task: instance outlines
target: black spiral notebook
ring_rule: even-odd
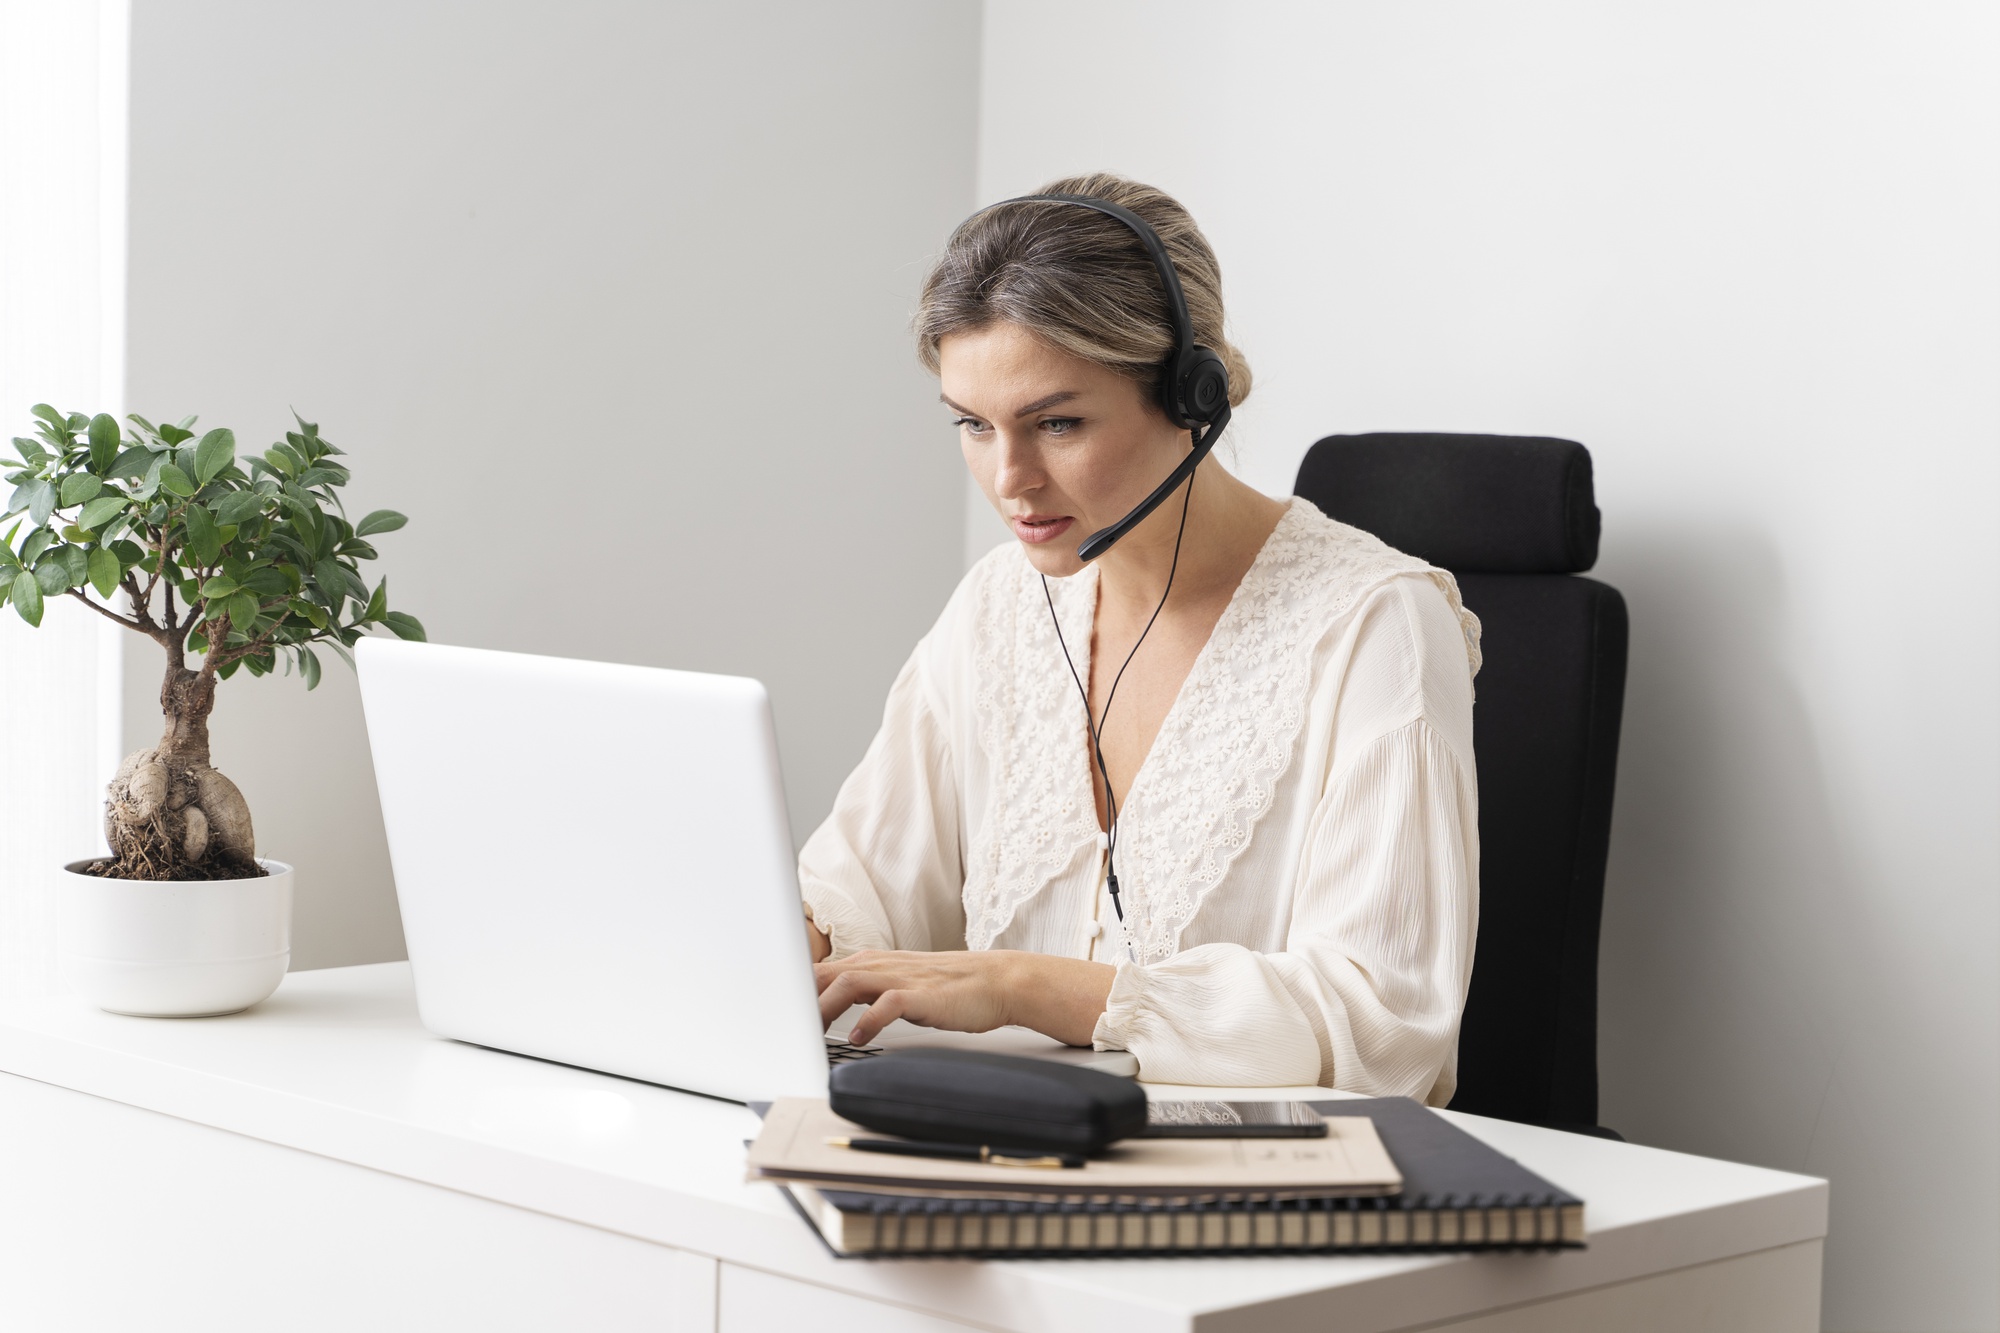
[[[1313,1103],[1325,1115],[1368,1116],[1404,1179],[1403,1192],[1390,1197],[1031,1200],[848,1191],[793,1184],[782,1186],[794,1205],[838,1257],[1105,1257],[1115,1255],[1216,1255],[1548,1250],[1584,1246],[1584,1203],[1410,1099],[1390,1098]]]

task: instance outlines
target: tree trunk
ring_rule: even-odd
[[[213,709],[217,680],[212,673],[188,669],[172,652],[160,696],[166,727],[158,746],[126,757],[106,792],[106,836],[115,860],[101,872],[110,877],[143,880],[206,880],[258,877],[266,872],[256,863],[254,838],[248,805],[231,780],[209,765],[208,718]]]

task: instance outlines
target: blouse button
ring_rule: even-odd
[[[1103,928],[1100,922],[1092,921],[1086,924],[1086,938],[1090,940],[1097,940],[1103,933]]]
[[[1100,830],[1096,836],[1096,846],[1101,851],[1108,849],[1109,841],[1107,832]]]

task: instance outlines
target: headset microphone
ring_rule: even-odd
[[[1225,397],[1221,411],[1194,440],[1191,452],[1158,487],[1121,519],[1091,535],[1078,549],[1078,557],[1085,562],[1093,561],[1144,520],[1181,485],[1186,482],[1208,453],[1229,420],[1230,411]]]
[[[1176,340],[1163,368],[1159,405],[1174,424],[1191,429],[1192,447],[1190,453],[1159,486],[1120,520],[1090,535],[1078,549],[1078,557],[1087,563],[1101,555],[1145,519],[1190,477],[1211,449],[1230,418],[1228,375],[1223,361],[1213,350],[1195,343],[1192,323],[1179,277],[1156,232],[1138,215],[1119,205],[1089,196],[1066,194],[1043,194],[1017,197],[995,205],[1035,202],[1061,203],[1088,208],[1122,222],[1141,241],[1160,276]]]

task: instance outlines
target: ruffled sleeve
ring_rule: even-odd
[[[926,639],[906,663],[890,691],[881,727],[861,762],[842,785],[830,815],[808,840],[799,856],[800,884],[807,914],[830,939],[834,958],[864,949],[940,950],[965,948],[960,813],[949,740],[926,684]]]

